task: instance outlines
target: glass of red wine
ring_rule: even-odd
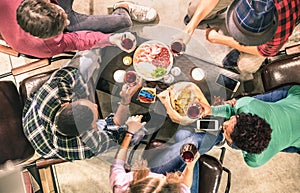
[[[197,152],[198,151],[196,146],[194,144],[190,143],[187,143],[183,145],[182,146],[180,150],[180,153],[181,157],[184,162],[191,162],[193,161],[195,156]]]
[[[201,109],[199,104],[195,103],[192,104],[192,105],[188,107],[187,112],[187,116],[192,119],[198,119],[200,117]]]
[[[127,71],[124,76],[124,82],[130,87],[131,87],[135,86],[138,82],[139,78],[135,71]]]
[[[185,45],[181,40],[175,40],[171,42],[171,47],[170,45],[171,51],[173,54],[173,55],[177,56],[182,55],[185,51],[186,46]]]
[[[121,46],[127,50],[129,50],[133,47],[133,43],[134,43],[131,39],[127,38],[126,38],[122,40],[121,45]]]

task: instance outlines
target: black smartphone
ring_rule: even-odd
[[[198,119],[196,125],[197,125],[195,129],[197,131],[216,131],[220,130],[219,123],[219,121],[218,120],[210,119]]]
[[[236,92],[240,85],[240,82],[239,81],[235,79],[230,77],[223,74],[219,74],[217,79],[216,82],[218,84],[233,92]]]

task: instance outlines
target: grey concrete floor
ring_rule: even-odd
[[[300,176],[300,158],[299,154],[294,154],[280,153],[266,164],[258,168],[249,168],[244,162],[241,152],[227,147],[224,163],[223,165],[231,170],[232,174],[231,179],[231,193],[273,193],[277,192],[286,193],[291,193],[300,192],[300,186],[299,182]],[[83,161],[76,161],[72,163],[68,163],[57,165],[57,170],[60,187],[62,193],[81,192],[89,193],[100,192],[106,193],[111,191],[108,184],[109,170],[110,165],[106,158],[114,154],[114,152],[100,156],[101,157]],[[180,29],[184,29],[183,17],[185,16],[189,0],[174,0],[170,1],[162,0],[134,0],[140,4],[151,6],[157,9],[160,19],[159,24],[171,26]],[[193,38],[204,44],[211,56],[217,64],[221,64],[222,59],[231,48],[224,46],[211,44],[205,40],[205,31],[196,29]],[[90,4],[82,0],[75,0],[75,9],[87,13],[90,9],[81,5],[93,5],[94,14],[107,14],[107,7],[111,7],[116,1],[112,0],[95,0]],[[226,174],[223,174],[221,185],[219,192],[223,192],[226,182]],[[219,157],[220,151],[217,147],[207,153]],[[296,40],[291,41],[290,43],[299,42],[299,33],[298,31]]]

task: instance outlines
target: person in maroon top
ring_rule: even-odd
[[[235,49],[233,52],[237,52],[237,50],[241,52],[263,57],[270,57],[276,55],[284,45],[292,34],[295,28],[300,23],[300,0],[268,0],[264,1],[254,0],[236,0],[232,2],[227,11],[226,24],[227,29],[231,37],[221,34],[214,28],[207,28],[206,35],[207,40],[213,43],[226,45]],[[241,60],[237,60],[239,66],[240,64]],[[236,55],[231,52],[231,56]]]
[[[108,46],[116,45],[122,49],[120,41],[124,34],[121,33],[117,34],[105,34],[99,29],[86,28],[87,24],[83,22],[83,17],[87,18],[87,15],[81,15],[81,22],[75,23],[66,18],[69,18],[68,14],[70,10],[65,11],[58,5],[56,0],[51,0],[49,3],[41,0],[23,0],[0,0],[0,15],[1,19],[0,24],[0,33],[5,42],[15,50],[20,53],[42,58],[52,57],[53,56],[67,51],[80,50],[87,50],[95,47],[100,48]],[[41,4],[56,10],[58,15],[65,19],[60,29],[56,29],[51,27],[45,28],[45,32],[54,31],[50,36],[41,36],[36,34],[32,35],[21,28],[17,21],[16,12],[20,4],[27,2],[37,3],[35,5]],[[104,26],[105,22],[103,21],[103,28],[110,29],[111,32],[131,25],[132,24],[130,11],[133,9],[137,10],[141,10],[139,6],[134,6],[127,2],[127,7],[123,5],[117,6],[113,14],[108,17],[92,16],[91,15],[90,26],[95,22],[95,26],[98,25],[101,18],[106,21],[107,25]],[[59,2],[65,2],[64,7],[72,6],[74,0],[68,0]],[[34,24],[40,29],[42,29],[42,17],[37,19],[38,23]],[[70,32],[66,32],[65,29],[70,23],[71,29],[66,29]],[[143,12],[147,12],[153,8],[149,8]],[[32,15],[35,16],[43,16],[42,11],[40,15]],[[30,17],[27,22],[33,22]],[[127,32],[126,36],[133,36]],[[78,19],[80,15],[76,15],[77,18]],[[80,26],[81,23],[86,25]],[[33,16],[29,14],[25,16]],[[112,21],[116,21],[113,25]],[[114,27],[119,25],[119,28]],[[133,51],[124,49],[126,51]]]

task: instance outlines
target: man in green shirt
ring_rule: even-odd
[[[223,123],[223,130],[227,143],[240,149],[243,151],[244,159],[247,164],[252,167],[258,167],[264,164],[268,161],[280,151],[291,152],[300,152],[300,121],[299,117],[300,109],[300,85],[295,85],[293,86],[285,87],[263,95],[259,95],[255,97],[243,97],[238,100],[234,99],[224,102],[224,105],[216,106],[210,106],[200,103],[203,107],[202,116],[211,115],[224,117],[228,120]]]

